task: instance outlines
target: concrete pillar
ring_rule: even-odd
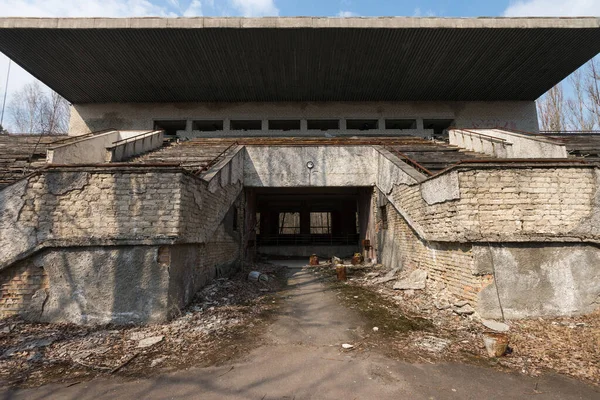
[[[417,118],[416,121],[416,128],[419,130],[423,130],[424,128],[423,118]]]
[[[275,210],[276,211],[270,211],[266,212],[267,216],[266,215],[267,227],[267,231],[269,235],[278,235],[279,233],[279,212]],[[261,220],[262,218],[262,213],[261,215]]]
[[[186,132],[192,132],[193,124],[193,120],[191,119],[187,119],[186,122],[186,129],[185,127]]]
[[[331,234],[334,236],[338,236],[342,235],[342,219],[340,210],[336,210],[331,212]]]
[[[300,212],[300,234],[305,235],[309,235],[310,233],[310,210],[306,202],[302,202],[302,204]]]
[[[307,120],[305,119],[301,119],[300,122],[300,130],[302,131],[306,131],[308,130],[307,125]]]

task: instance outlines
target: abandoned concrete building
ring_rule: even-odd
[[[361,251],[374,262],[427,271],[428,281],[443,284],[456,296],[468,301],[483,317],[522,317],[587,313],[600,307],[600,134],[555,132],[551,135],[539,133],[535,99],[600,52],[600,18],[514,18],[449,19],[445,18],[264,18],[0,19],[0,50],[72,103],[69,136],[0,135],[0,316],[20,315],[31,320],[85,324],[161,322],[186,305],[201,286],[260,254],[279,256],[346,256]]]

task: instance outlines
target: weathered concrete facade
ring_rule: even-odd
[[[345,119],[358,118],[381,119],[379,126],[383,128],[385,119],[416,119],[418,129],[423,129],[423,119],[439,119],[454,120],[454,126],[462,128],[493,128],[497,127],[515,129],[532,132],[538,132],[537,113],[534,101],[500,101],[496,102],[327,102],[231,103],[132,103],[76,104],[71,108],[70,135],[78,135],[104,129],[153,130],[155,120],[187,120],[187,130],[191,133],[193,120],[224,120],[222,136],[232,135],[236,132],[229,129],[229,120],[262,120],[263,131],[267,132],[267,121],[279,119],[341,119],[340,130],[345,131]],[[304,121],[296,135],[310,134]],[[209,132],[213,136],[220,132]]]
[[[93,324],[161,321],[186,304],[203,284],[243,261],[252,242],[255,248],[291,243],[298,255],[310,248],[340,251],[370,243],[369,257],[407,269],[426,268],[430,280],[445,284],[451,293],[476,305],[481,315],[516,317],[589,312],[598,307],[598,246],[600,242],[600,175],[597,164],[570,160],[566,143],[539,136],[535,99],[600,51],[599,18],[461,18],[212,18],[52,19],[0,18],[0,49],[72,103],[69,136],[47,151],[48,167],[31,174],[32,155],[11,151],[20,168],[0,163],[0,283],[2,287],[0,315],[21,314],[29,319]],[[266,42],[277,63],[263,56]],[[139,43],[152,43],[152,49],[141,48]],[[148,52],[169,57],[146,57]],[[111,51],[100,45],[111,42]]]
[[[70,167],[38,173],[1,191],[3,251],[1,257],[3,289],[10,301],[3,303],[3,314],[24,313],[42,320],[87,323],[160,321],[187,303],[198,289],[216,275],[221,268],[228,269],[243,257],[245,240],[243,187],[320,187],[351,186],[376,188],[371,216],[363,217],[361,237],[374,243],[375,257],[387,264],[426,269],[431,280],[444,283],[452,293],[471,302],[483,316],[497,316],[501,306],[506,317],[583,313],[595,310],[600,290],[598,266],[600,230],[595,222],[599,213],[600,173],[595,166],[572,163],[556,163],[542,166],[486,165],[459,166],[428,179],[388,151],[378,147],[238,146],[200,178],[174,167],[150,168]],[[132,284],[137,294],[152,296],[153,302],[138,304],[123,286]],[[381,218],[381,206],[386,209],[385,228]],[[314,163],[313,172],[306,170],[308,160]],[[98,299],[103,292],[115,294]],[[348,158],[356,161],[346,168]],[[113,277],[99,281],[100,276]]]

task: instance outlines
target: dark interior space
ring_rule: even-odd
[[[300,120],[269,120],[268,123],[268,129],[271,130],[280,130],[284,131],[295,130],[300,130]]]
[[[319,130],[323,131],[332,130],[339,130],[339,120],[335,119],[324,119],[310,120],[310,118],[307,122],[307,130]]]
[[[192,130],[199,131],[223,131],[223,120],[198,120],[192,122]]]
[[[417,128],[417,124],[415,119],[388,119],[386,120],[385,121],[385,129],[415,129]]]
[[[361,230],[367,229],[360,223],[366,219],[359,217],[359,210],[366,209],[359,204],[365,197],[360,194],[366,192],[370,193],[371,188],[349,187],[345,188],[273,188],[247,189],[252,191],[249,197],[253,197],[253,210],[248,209],[255,221],[249,225],[255,226],[256,240],[259,245],[356,245],[360,242]]]
[[[378,129],[378,119],[347,119],[346,122],[346,128],[349,130],[371,130]]]
[[[230,123],[230,129],[233,130],[241,130],[245,131],[250,130],[261,130],[262,128],[262,121],[260,120],[231,120]]]
[[[437,136],[444,135],[448,128],[452,127],[455,121],[451,119],[423,119],[424,129],[434,129],[434,135]]]
[[[178,130],[186,130],[186,120],[154,120],[154,130],[164,130],[165,135],[171,136],[175,136]]]

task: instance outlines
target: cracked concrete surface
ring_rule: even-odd
[[[390,359],[377,351],[342,351],[340,344],[358,342],[368,327],[362,317],[339,302],[334,292],[311,273],[298,269],[301,263],[292,261],[280,262],[294,268],[290,268],[290,286],[283,292],[284,304],[278,317],[266,333],[262,345],[252,350],[243,358],[217,366],[181,371],[147,379],[132,381],[99,379],[69,387],[58,385],[49,385],[40,388],[16,391],[0,390],[0,397],[7,399],[33,399],[50,398],[73,399],[112,399],[116,398],[173,399],[193,398],[212,399],[342,399],[397,399],[401,398],[420,399],[487,399],[526,398],[541,393],[544,399],[583,399],[600,398],[599,389],[560,376],[550,375],[534,378],[499,372],[492,369],[459,364],[411,364]]]

